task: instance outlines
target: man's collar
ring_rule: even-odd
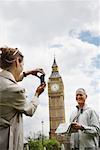
[[[86,103],[83,107],[84,108],[80,108],[78,104],[76,107],[78,110],[80,109],[84,109],[83,110],[87,108],[88,107]]]

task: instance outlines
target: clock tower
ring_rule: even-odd
[[[48,88],[49,104],[49,114],[50,128],[50,132],[49,134],[50,138],[54,138],[55,136],[56,140],[58,138],[55,132],[60,123],[65,123],[65,115],[64,100],[64,87],[62,79],[59,73],[57,64],[55,59],[54,57],[54,61],[52,67],[52,72],[49,78],[48,84]]]

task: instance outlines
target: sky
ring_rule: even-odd
[[[82,87],[87,91],[87,104],[91,106],[100,115],[100,27],[100,10],[99,12],[100,4],[100,0],[36,0],[0,0],[0,46],[17,47],[24,55],[24,70],[29,70],[37,68],[43,68],[46,74],[46,84],[51,74],[53,61],[55,54],[57,64],[59,68],[59,72],[63,80],[64,86],[64,98],[65,106],[66,122],[68,122],[71,113],[74,109],[76,104],[75,95],[76,89]],[[31,136],[41,132],[42,128],[42,121],[44,121],[43,128],[44,135],[48,135],[49,129],[49,117],[48,94],[48,84],[44,92],[39,99],[40,103],[35,113],[32,118],[24,116],[24,137]],[[35,90],[40,83],[39,79],[33,76],[30,76],[26,78],[19,84],[26,89],[26,94],[28,97],[28,101],[31,101],[35,92]]]

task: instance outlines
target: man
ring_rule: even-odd
[[[77,89],[76,94],[76,100],[78,104],[76,107],[76,109],[72,114],[70,120],[72,124],[72,128],[74,132],[72,133],[71,134],[71,140],[70,138],[71,145],[71,149],[76,150],[98,150],[98,137],[100,130],[99,122],[99,118],[95,111],[86,105],[86,101],[87,97],[86,91],[82,88],[78,88],[80,89]]]
[[[11,48],[5,47],[7,48],[0,48],[0,66],[2,70],[0,73],[0,150],[23,150],[23,114],[27,115],[28,116],[33,116],[34,112],[35,112],[38,105],[38,98],[42,92],[43,92],[46,85],[47,84],[43,83],[36,88],[35,94],[30,102],[27,101],[27,97],[25,95],[25,89],[21,88],[18,84],[17,81],[21,81],[22,79],[30,74],[37,76],[38,76],[38,73],[44,74],[43,70],[41,69],[36,69],[32,71],[24,72],[23,74],[23,56],[21,52],[16,48]]]

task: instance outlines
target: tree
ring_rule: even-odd
[[[46,141],[45,140],[44,144],[46,148],[46,150],[59,150],[60,145],[58,141],[55,139],[51,139]]]
[[[34,141],[34,140],[30,138],[31,139],[28,139],[29,150],[43,150],[43,146],[41,141],[40,140]]]
[[[47,139],[49,140],[45,139],[44,139],[43,144],[41,139],[39,140],[35,140],[29,137],[28,136],[28,140],[29,150],[43,150],[43,146],[44,148],[45,146],[46,150],[59,150],[60,145],[58,141],[55,139]]]

